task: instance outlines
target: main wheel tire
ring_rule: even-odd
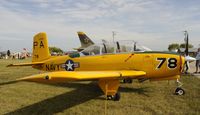
[[[126,82],[131,84],[132,83],[132,79],[128,78],[127,80],[128,81]]]
[[[182,88],[178,87],[177,89],[176,87],[175,94],[178,95],[184,95],[185,93],[185,92]]]
[[[113,98],[114,101],[119,101],[120,99],[120,93],[116,93]]]
[[[113,100],[113,96],[111,95],[107,95],[107,100]]]
[[[132,79],[128,78],[127,78],[122,81],[125,83],[132,83]]]
[[[122,83],[126,83],[126,79],[124,79],[123,78]]]

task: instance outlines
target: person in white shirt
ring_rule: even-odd
[[[198,73],[198,71],[200,68],[200,49],[199,47],[196,55],[196,72],[194,73]],[[200,73],[200,72],[199,71],[199,73]]]

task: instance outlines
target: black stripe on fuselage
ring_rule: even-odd
[[[175,52],[173,52],[163,51],[165,52],[161,51],[145,51],[143,52],[134,52],[132,53],[139,54],[146,54],[157,53],[164,54],[168,54],[181,55]]]

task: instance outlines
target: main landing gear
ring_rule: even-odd
[[[107,95],[107,100],[111,100],[118,101],[120,100],[120,93],[118,92],[114,95]]]
[[[130,78],[127,78],[123,79],[122,83],[127,83],[131,84],[132,83],[132,79]]]
[[[98,83],[99,85],[99,86],[104,93],[105,95],[106,100],[110,100],[119,101],[120,99],[120,93],[118,92],[119,84],[119,79],[101,79],[101,81],[100,79]]]
[[[177,86],[178,86],[175,91],[175,94],[178,95],[184,95],[185,93],[185,91],[180,87],[183,85],[177,78],[177,82],[176,80],[177,84]]]

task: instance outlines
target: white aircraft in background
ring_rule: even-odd
[[[117,41],[113,43],[114,42],[108,42],[107,40],[103,39],[102,38],[102,43],[108,47],[112,49],[117,48],[120,53],[122,51],[123,53],[122,49],[121,49],[119,48],[123,48],[123,49],[126,48],[126,50],[131,51],[129,52],[138,51],[152,51],[151,49],[139,44],[133,40],[123,40]],[[95,43],[83,32],[77,32],[79,37],[79,39],[81,43],[81,47],[77,48],[73,48],[76,50],[80,52],[81,51],[88,47],[94,45],[95,47]]]

